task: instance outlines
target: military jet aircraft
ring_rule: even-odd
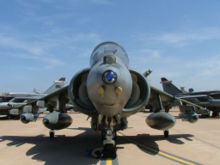
[[[196,104],[207,108],[212,111],[213,111],[212,114],[213,117],[219,116],[220,108],[220,91],[207,91],[193,92],[193,89],[191,88],[190,87],[189,92],[183,91],[182,91],[175,86],[172,82],[173,81],[168,81],[164,76],[161,80],[162,86],[164,91],[179,98],[185,99]],[[201,111],[201,115],[204,116],[209,116],[209,111]]]
[[[24,107],[24,109],[28,109],[34,111],[34,107],[47,106],[50,113],[43,118],[43,124],[50,129],[50,138],[54,139],[54,130],[64,129],[72,123],[72,119],[66,112],[67,110],[66,105],[70,99],[74,106],[74,110],[85,114],[91,117],[91,128],[94,130],[100,130],[103,142],[102,154],[96,154],[105,157],[116,157],[116,132],[127,128],[127,118],[132,115],[144,109],[146,105],[152,106],[153,113],[146,118],[146,123],[152,128],[165,131],[164,132],[165,137],[168,137],[168,130],[174,126],[175,122],[175,118],[167,112],[171,106],[176,105],[183,106],[181,118],[193,123],[198,120],[198,116],[194,111],[194,107],[199,108],[203,108],[201,107],[186,101],[174,97],[149,85],[147,79],[141,74],[129,68],[129,60],[126,52],[124,48],[115,42],[104,42],[95,47],[90,58],[90,67],[79,72],[73,77],[69,85],[49,95],[44,97],[40,100]],[[25,113],[21,115],[21,121],[25,123],[35,120],[35,113]],[[163,110],[165,106],[166,112],[163,112]]]
[[[54,81],[53,85],[48,88],[44,93],[8,93],[4,93],[1,95],[0,96],[0,115],[7,115],[9,119],[10,118],[19,118],[21,113],[23,113],[23,109],[22,111],[23,106],[32,101],[37,100],[61,88],[65,85],[66,82],[64,77],[63,77],[58,80]]]

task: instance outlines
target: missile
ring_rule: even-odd
[[[191,123],[194,123],[198,120],[199,116],[197,113],[182,113],[180,114],[179,115],[179,119],[180,117],[183,121],[187,121]]]
[[[24,113],[20,115],[20,120],[25,124],[29,123],[30,122],[35,121],[39,116],[39,114],[28,113]]]
[[[180,111],[183,112],[179,114],[179,119],[180,117],[183,121],[187,121],[191,123],[195,123],[198,119],[199,117],[197,113],[195,113],[195,108],[193,106],[189,106],[185,105],[184,106],[180,106]],[[203,110],[205,110],[204,108]]]

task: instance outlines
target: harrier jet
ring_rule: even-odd
[[[175,86],[172,82],[173,81],[169,81],[164,77],[160,79],[162,80],[161,81],[163,88],[164,91],[179,98],[187,100],[195,104],[206,107],[207,108],[212,111],[213,111],[212,114],[213,117],[219,116],[220,110],[220,91],[207,91],[193,92],[193,89],[191,88],[190,87],[189,92],[182,91]],[[209,116],[209,112],[208,111],[204,111],[200,114],[203,116]]]
[[[74,106],[74,110],[85,114],[91,117],[91,128],[94,130],[101,130],[103,145],[101,153],[102,157],[116,157],[116,131],[127,129],[127,118],[144,109],[147,104],[153,109],[153,113],[146,118],[146,123],[152,128],[165,131],[164,132],[165,137],[168,137],[168,130],[174,126],[175,122],[175,118],[167,112],[174,105],[178,105],[184,107],[182,113],[181,118],[193,123],[199,118],[194,111],[194,107],[198,108],[202,108],[189,102],[176,98],[149,85],[149,84],[143,75],[129,68],[129,60],[126,52],[124,48],[115,42],[104,42],[95,47],[90,58],[90,67],[82,70],[74,75],[69,85],[49,95],[32,104],[35,106],[28,105],[23,108],[34,111],[35,107],[47,106],[50,113],[43,118],[43,124],[50,129],[50,138],[54,139],[54,130],[57,130],[66,128],[72,123],[72,119],[66,112],[67,110],[66,105],[70,99]],[[25,113],[21,115],[21,121],[25,123],[35,120],[35,113]],[[166,108],[166,112],[162,111]]]
[[[34,100],[37,100],[61,88],[65,85],[66,82],[64,77],[63,77],[58,80],[55,80],[53,84],[43,93],[36,93],[38,92],[32,93],[4,93],[1,95],[0,96],[0,115],[7,115],[9,119],[10,118],[19,118],[21,113],[23,113],[23,109],[22,111],[23,106],[30,102]]]

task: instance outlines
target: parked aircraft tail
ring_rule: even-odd
[[[170,94],[175,96],[176,95],[181,94],[179,93],[184,93],[174,85],[173,85],[172,81],[169,81],[164,77],[161,78],[161,83],[164,91]]]
[[[65,85],[66,81],[65,82],[65,77],[61,77],[59,80],[55,80],[53,85],[48,88],[44,93],[45,94],[49,94],[61,88]]]

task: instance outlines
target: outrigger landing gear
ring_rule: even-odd
[[[164,137],[167,138],[169,137],[169,132],[170,131],[166,130],[164,132]]]
[[[49,135],[51,140],[53,140],[55,136],[55,134],[54,130],[50,130]]]

